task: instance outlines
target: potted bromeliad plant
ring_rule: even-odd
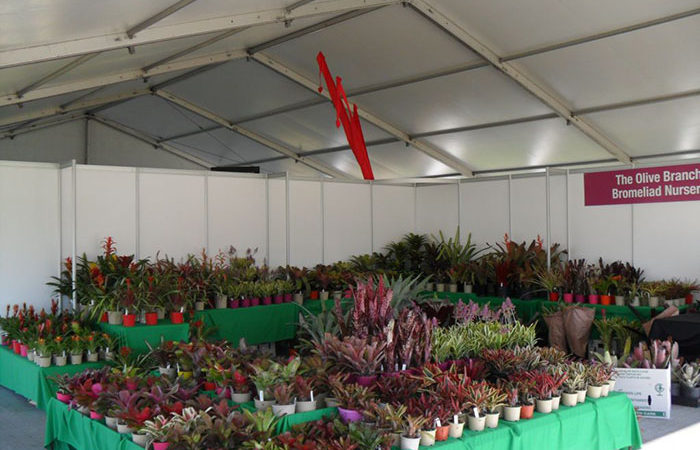
[[[418,450],[421,438],[421,430],[428,421],[428,419],[422,416],[413,416],[409,415],[404,417],[403,433],[401,434],[400,443],[401,450]]]
[[[296,409],[296,400],[294,396],[294,385],[284,382],[279,382],[274,386],[273,395],[275,401],[272,405],[272,410],[276,417],[280,417],[287,415],[294,414]]]
[[[313,378],[306,378],[300,375],[297,375],[294,382],[294,388],[297,396],[296,407],[296,412],[303,412],[312,411],[317,408],[316,401],[314,398],[313,385]]]

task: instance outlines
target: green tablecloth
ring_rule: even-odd
[[[276,429],[277,434],[280,434],[290,430],[292,426],[302,423],[319,420],[327,416],[331,416],[337,414],[337,408],[333,407],[331,408],[327,408],[284,416],[278,423]]]
[[[181,341],[189,342],[189,323],[177,324],[171,324],[169,320],[160,320],[157,325],[148,325],[138,324],[133,327],[125,327],[121,325],[110,325],[106,323],[100,323],[100,328],[105,332],[112,336],[121,340],[121,345],[125,345],[131,348],[135,353],[144,353],[148,351],[147,341],[153,347],[159,346],[162,337],[164,340]]]
[[[298,320],[299,306],[294,303],[277,304],[257,306],[244,308],[228,309],[211,309],[195,312],[195,318],[204,320],[205,326],[216,327],[216,331],[211,335],[209,339],[219,340],[224,339],[233,345],[237,346],[241,338],[245,338],[248,344],[254,345],[292,339],[295,337]]]
[[[60,367],[54,366],[46,368],[41,368],[34,363],[14,353],[3,345],[0,349],[0,384],[22,396],[35,402],[40,409],[45,409],[50,399],[56,396],[56,385],[47,378],[60,374],[73,374],[89,368],[101,367],[105,363],[101,362],[87,363],[76,365],[68,365]]]
[[[465,430],[462,438],[438,442],[432,447],[419,447],[423,449],[432,448],[444,450],[534,450],[547,449],[570,450],[616,450],[629,447],[641,449],[642,441],[634,409],[628,397],[620,393],[611,393],[609,397],[593,400],[587,399],[585,403],[574,407],[561,406],[559,410],[548,414],[535,413],[533,419],[516,422],[508,422],[501,420],[497,428],[476,432]]]
[[[48,404],[45,433],[45,447],[55,449],[66,449],[73,448],[79,450],[143,450],[143,448],[135,444],[125,435],[121,435],[100,422],[83,415],[55,399],[51,399]]]
[[[607,318],[618,317],[623,317],[630,320],[638,320],[635,315],[629,307],[625,306],[609,305],[605,306],[598,304],[588,304],[584,303],[583,306],[594,308],[596,311],[596,318],[602,318],[602,311],[605,310],[606,316]],[[652,318],[652,312],[658,314],[665,309],[662,307],[653,308],[646,306],[634,307],[634,308],[646,322]],[[686,311],[688,309],[688,305],[683,305],[678,308],[681,313]]]

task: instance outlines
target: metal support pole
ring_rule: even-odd
[[[72,191],[71,193],[73,206],[72,217],[72,246],[71,250],[72,260],[72,310],[76,312],[77,304],[77,293],[76,289],[77,267],[77,262],[76,258],[77,254],[77,166],[76,161],[74,158],[71,162]]]
[[[320,208],[321,212],[320,216],[321,224],[321,263],[325,265],[325,255],[326,249],[325,240],[326,236],[325,229],[325,190],[324,181],[322,177],[320,180]]]
[[[270,266],[270,193],[269,174],[265,174],[265,182],[266,204],[266,264]]]
[[[205,224],[205,246],[207,254],[211,255],[210,243],[209,218],[209,172],[205,172],[204,179],[204,204],[205,212],[204,216]]]
[[[512,233],[512,175],[508,173],[508,230],[509,238],[511,239],[513,238]]]
[[[462,195],[461,188],[461,183],[458,179],[457,182],[457,216],[458,214],[457,220],[458,228],[460,231],[460,236],[457,237],[461,240],[461,232],[462,228],[461,226],[462,222],[461,217],[461,199]]]
[[[546,193],[546,238],[547,260],[547,269],[551,271],[551,222],[550,187],[550,170],[547,166],[545,175]]]
[[[374,254],[374,185],[373,181],[370,181],[370,252]]]
[[[89,125],[90,121],[88,117],[85,120],[84,148],[84,162],[86,165],[89,164]]]
[[[136,167],[135,170],[135,257],[137,260],[141,258],[140,249],[140,168]]]
[[[570,224],[569,191],[569,180],[570,170],[568,167],[566,170],[565,188],[566,198],[566,247],[568,251],[568,259],[571,260],[573,259],[571,247],[571,229]]]
[[[57,194],[58,216],[58,270],[57,277],[61,278],[63,258],[63,249],[62,232],[63,234],[62,217],[63,206],[62,197],[62,169],[59,165],[58,172]],[[63,311],[64,307],[64,296],[59,294],[59,303],[60,311]]]
[[[286,217],[285,222],[286,228],[285,232],[286,238],[285,237],[286,253],[286,265],[290,265],[290,196],[289,173],[285,171],[285,188],[286,192],[285,203],[285,213]]]
[[[417,185],[415,182],[413,186],[414,194],[414,206],[413,229],[414,233],[417,233],[417,222],[418,212]]]

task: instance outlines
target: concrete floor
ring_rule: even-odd
[[[45,421],[45,414],[32,405],[26,399],[0,386],[0,450],[38,450],[43,448]],[[664,420],[644,418],[640,419],[640,426],[643,436],[644,448],[651,450],[681,450],[697,448],[700,440],[700,408],[693,408],[673,405],[672,410],[672,420]]]

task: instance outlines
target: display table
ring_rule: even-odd
[[[50,399],[56,396],[56,384],[47,378],[61,374],[74,374],[90,368],[98,368],[104,365],[104,362],[94,362],[77,365],[53,366],[46,368],[41,368],[34,363],[14,353],[8,347],[0,346],[0,385],[5,387],[30,400],[34,401],[39,409],[45,409]]]
[[[563,450],[615,450],[630,447],[640,449],[642,442],[636,416],[631,402],[624,394],[613,392],[609,397],[593,400],[587,399],[585,403],[572,408],[561,406],[559,410],[549,414],[535,413],[533,419],[514,423],[501,421],[496,429],[488,429],[481,432],[465,431],[463,437],[436,443],[434,447],[446,450],[524,450],[548,448]],[[136,450],[140,448],[131,442],[129,438],[110,429],[100,422],[88,418],[54,399],[50,400],[47,411],[45,446],[60,449],[67,449],[69,445],[76,449],[105,450]],[[318,410],[284,417],[277,426],[278,433],[288,431],[293,425],[316,420],[336,413],[336,407]]]
[[[162,339],[169,341],[189,341],[189,323],[177,324],[172,324],[168,319],[159,321],[157,325],[148,325],[138,324],[133,327],[125,327],[121,325],[110,325],[106,323],[100,323],[101,330],[113,337],[120,340],[120,344],[129,347],[136,353],[144,353],[149,351],[146,341],[153,347],[159,346]]]
[[[45,447],[55,450],[68,450],[72,448],[79,450],[143,450],[143,448],[133,443],[127,435],[122,435],[109,428],[101,422],[93,420],[73,409],[69,409],[67,405],[60,402],[54,398],[49,401],[46,412]]]
[[[195,318],[203,321],[206,327],[216,327],[215,331],[210,335],[208,339],[219,340],[225,340],[236,347],[241,338],[245,338],[248,344],[255,345],[292,339],[295,337],[298,320],[298,313],[300,309],[296,303],[284,303],[282,304],[264,305],[244,308],[228,309],[209,309],[195,312]]]
[[[700,313],[690,313],[672,317],[654,320],[649,335],[650,339],[666,339],[669,335],[679,344],[679,353],[688,360],[693,360],[700,357]]]

